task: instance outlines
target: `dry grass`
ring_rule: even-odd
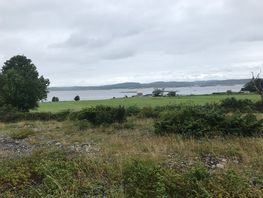
[[[172,156],[176,157],[172,160],[178,160],[183,159],[187,161],[199,160],[200,156],[211,155],[221,158],[226,158],[229,162],[228,167],[242,169],[247,167],[251,167],[253,163],[261,157],[263,153],[263,138],[245,138],[237,137],[225,138],[203,139],[199,140],[195,139],[185,139],[179,136],[174,135],[163,137],[157,136],[153,134],[152,127],[153,121],[150,119],[145,120],[139,119],[132,119],[131,121],[134,125],[134,129],[116,129],[112,126],[95,128],[89,127],[84,130],[78,130],[73,122],[21,122],[14,124],[0,124],[0,135],[8,135],[17,133],[22,130],[31,130],[35,133],[26,138],[26,142],[30,145],[45,144],[54,140],[66,146],[74,144],[80,144],[91,143],[95,145],[99,148],[97,155],[98,156],[107,158],[116,157],[124,158],[128,156],[143,156],[160,162],[168,160]],[[233,164],[230,159],[237,159],[239,164]]]
[[[76,123],[70,121],[62,122],[39,122],[41,121],[12,123],[6,124],[0,123],[0,136],[5,137],[19,134],[22,131],[32,131],[35,133],[28,133],[28,137],[20,141],[33,148],[37,145],[46,145],[45,149],[48,151],[52,147],[56,147],[57,143],[63,146],[57,148],[68,148],[73,145],[89,144],[96,148],[94,153],[76,153],[76,155],[80,155],[85,164],[74,163],[79,171],[78,177],[81,186],[91,186],[98,181],[105,180],[105,177],[113,177],[109,180],[118,181],[122,181],[122,174],[123,164],[133,158],[138,158],[153,161],[165,167],[173,168],[181,173],[188,172],[194,167],[205,166],[214,173],[226,172],[233,169],[240,177],[249,178],[263,178],[263,138],[245,138],[237,137],[206,139],[185,139],[177,135],[163,136],[158,136],[153,133],[153,120],[149,119],[129,118],[128,123],[130,124],[127,129],[122,125],[116,125],[96,127],[88,126],[84,129],[80,129]],[[111,193],[109,197],[125,197],[122,190],[118,191],[119,187],[119,183],[109,183],[111,189],[118,190]],[[74,186],[69,185],[72,190],[66,191],[62,189],[59,190],[61,196],[68,197],[69,194],[74,194]],[[0,145],[0,157],[10,157],[13,153],[7,150],[2,150]],[[221,168],[212,167],[209,163],[214,160],[225,167]],[[63,179],[55,175],[54,178],[59,179],[63,184]],[[60,186],[62,184],[56,181]],[[51,146],[49,142],[53,142]]]

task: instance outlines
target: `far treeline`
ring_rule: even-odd
[[[197,81],[190,82],[178,81],[162,82],[142,83],[133,82],[121,83],[111,85],[93,86],[83,86],[63,87],[50,87],[49,90],[53,91],[82,90],[100,90],[121,89],[132,89],[151,88],[156,87],[163,88],[182,87],[201,86],[199,87],[214,86],[220,85],[223,86],[230,86],[240,84],[245,84],[251,80],[252,79],[230,79],[226,80],[217,80]]]

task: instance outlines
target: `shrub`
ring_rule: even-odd
[[[218,113],[219,112],[209,112],[209,113],[197,110],[198,109],[191,108],[187,108],[183,110],[178,112],[168,112],[161,115],[160,121],[156,122],[155,125],[155,132],[158,134],[164,134],[175,133],[180,134],[187,137],[197,137],[214,136],[210,133],[214,133],[216,132],[216,128],[217,122],[222,122],[223,120],[223,115]]]
[[[54,96],[53,98],[52,96],[52,102],[59,102],[59,98]]]
[[[156,97],[163,96],[163,89],[159,89],[158,88],[154,89],[154,91],[152,92],[152,96]]]
[[[221,124],[219,123],[222,133],[223,132],[224,135],[246,136],[254,136],[261,135],[262,133],[262,128],[263,120],[257,120],[256,116],[252,114],[240,115],[242,114],[233,114],[233,115],[225,117],[225,121],[222,123]]]
[[[167,95],[167,96],[171,97],[175,97],[176,95],[176,91],[169,91]]]
[[[187,108],[183,110],[178,112],[169,112],[162,114],[160,120],[155,123],[155,133],[162,135],[172,133],[180,134],[186,137],[193,137],[197,138],[206,137],[213,137],[223,135],[250,136],[262,135],[262,120],[257,120],[255,115],[251,114],[242,115],[237,113],[230,115],[225,115],[223,112],[211,110],[212,111],[203,111],[199,109],[191,108]]]
[[[135,116],[139,114],[141,110],[139,107],[135,106],[130,106],[126,108],[127,114],[129,116]]]
[[[25,120],[38,120],[45,121],[54,120],[61,121],[65,120],[69,117],[70,111],[64,111],[56,113],[46,112],[27,112],[9,111],[11,112],[6,112],[4,113],[0,112],[0,121],[5,122],[13,122]]]
[[[254,104],[251,100],[245,99],[242,100],[242,99],[239,100],[233,97],[229,98],[227,98],[221,101],[220,107],[226,110],[231,111],[246,111],[253,110],[254,108]]]
[[[256,111],[263,112],[263,103],[260,101],[254,103],[254,107]]]
[[[144,118],[154,118],[158,117],[159,113],[156,109],[157,108],[149,107],[143,107],[138,115],[139,117]]]
[[[127,116],[125,108],[121,106],[117,107],[95,106],[97,107],[82,110],[78,112],[74,112],[70,115],[70,119],[75,120],[86,120],[95,125],[107,124],[111,124],[116,122],[121,123],[122,123],[125,121]]]
[[[74,97],[75,102],[76,101],[79,101],[80,99],[80,97],[78,95]]]
[[[0,121],[5,121],[3,122],[7,121],[12,120],[19,116],[20,115],[16,115],[19,114],[18,110],[10,105],[4,105],[0,107]]]

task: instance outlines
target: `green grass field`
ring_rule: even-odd
[[[260,99],[258,95],[250,94],[238,94],[226,95],[213,95],[191,96],[165,97],[140,97],[128,98],[116,99],[100,100],[78,101],[79,102],[71,101],[66,101],[51,103],[53,102],[40,103],[39,108],[35,111],[44,112],[56,112],[66,110],[68,109],[73,110],[77,110],[98,105],[116,106],[120,105],[125,106],[136,106],[140,107],[151,106],[161,106],[177,104],[187,104],[189,105],[211,103],[216,103],[226,98],[230,97],[234,97],[238,99],[249,99],[255,101]]]

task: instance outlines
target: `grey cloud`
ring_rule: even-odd
[[[65,0],[41,0],[37,1],[29,0],[13,0],[11,1],[0,1],[0,59],[2,63],[7,59],[16,54],[24,54],[34,61],[42,74],[50,78],[52,86],[66,85],[101,84],[125,81],[137,81],[146,82],[160,80],[186,80],[221,78],[237,78],[250,77],[250,71],[262,66],[263,34],[262,22],[263,18],[263,0],[220,0],[216,1],[206,0],[165,0],[161,1],[155,0],[103,0],[99,1],[91,0],[81,0],[77,1]]]

